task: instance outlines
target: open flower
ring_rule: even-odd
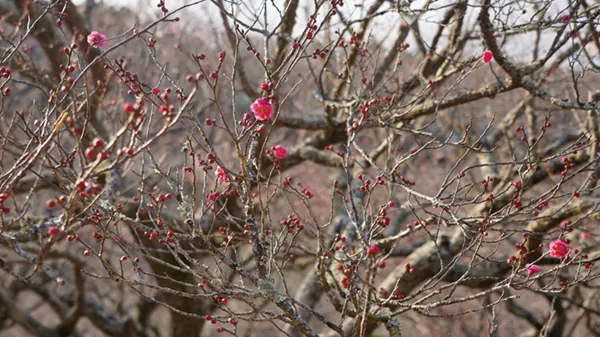
[[[270,102],[263,98],[258,98],[251,104],[250,108],[254,115],[257,120],[262,121],[268,120],[272,115],[272,106]]]
[[[376,245],[371,245],[367,250],[367,254],[368,256],[372,256],[377,255],[380,251],[379,247]]]
[[[491,50],[485,50],[482,57],[482,61],[485,63],[489,63],[493,58],[493,54]]]
[[[106,40],[106,36],[96,31],[93,31],[88,35],[87,40],[88,42],[92,47],[97,48],[104,46]]]
[[[538,272],[540,272],[541,268],[538,266],[534,264],[527,264],[526,267],[528,270],[528,275],[531,276]]]
[[[569,253],[569,248],[567,244],[563,241],[559,239],[550,243],[549,248],[550,246],[550,255],[556,258],[562,259],[563,258]]]
[[[280,159],[284,159],[286,156],[287,151],[285,147],[281,145],[277,145],[273,147],[273,152],[276,158]]]
[[[228,181],[228,177],[224,169],[219,166],[218,166],[215,171],[215,175],[216,173],[218,183],[224,183]]]

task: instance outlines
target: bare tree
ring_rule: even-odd
[[[311,336],[419,336],[439,333],[455,336],[600,336],[598,208],[600,80],[600,5],[582,0],[491,1],[316,0],[240,1],[233,0],[159,1],[118,9],[88,0],[78,7],[68,0],[8,0],[0,2],[0,330],[7,336],[196,336],[213,334]]]

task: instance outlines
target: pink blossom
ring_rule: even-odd
[[[53,236],[57,235],[59,233],[59,229],[56,227],[49,227],[48,230],[48,235],[52,237]]]
[[[371,245],[367,250],[367,255],[372,256],[377,255],[379,252],[380,251],[378,246],[376,245]]]
[[[569,253],[569,248],[565,242],[559,239],[550,243],[549,248],[550,246],[550,255],[556,258],[562,259],[563,258]]]
[[[564,220],[560,223],[560,227],[564,229],[567,229],[571,223],[572,222],[568,220]]]
[[[224,169],[219,166],[216,169],[215,173],[217,177],[218,183],[224,183],[228,181],[228,177]]]
[[[106,40],[106,36],[96,31],[93,31],[88,35],[87,40],[88,42],[92,47],[97,48],[104,46]]]
[[[580,234],[582,235],[580,236],[582,240],[588,239],[590,237],[590,233],[588,231],[584,231]]]
[[[482,61],[485,63],[489,63],[492,59],[493,58],[493,54],[491,50],[485,50],[482,57]]]
[[[570,15],[566,14],[562,16],[561,19],[562,22],[568,22],[570,19]]]
[[[531,276],[538,272],[540,272],[541,268],[538,266],[534,264],[527,264],[526,266],[528,270],[528,275]]]
[[[125,111],[127,113],[131,113],[135,111],[135,107],[131,104],[129,103],[125,103],[123,106],[123,111]]]
[[[274,146],[273,149],[274,154],[276,158],[280,159],[284,159],[286,157],[287,151],[285,147],[281,145],[277,144],[279,145]]]
[[[156,87],[152,89],[152,94],[157,95],[160,93],[160,89],[157,87]]]
[[[254,115],[257,120],[262,121],[268,120],[272,115],[272,105],[266,99],[262,98],[257,98],[255,102],[251,104],[250,108]]]

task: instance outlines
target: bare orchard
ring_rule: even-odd
[[[119,8],[101,1],[39,0],[5,0],[0,2],[0,336],[77,336],[154,337],[231,336],[399,336],[600,337],[599,227],[600,71],[600,5],[591,0],[534,1],[274,0],[124,1]]]

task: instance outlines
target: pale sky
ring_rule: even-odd
[[[206,2],[186,10],[181,17],[179,28],[188,30],[190,33],[207,34],[207,23],[211,20],[217,24],[220,30],[221,20],[216,7],[208,0]],[[430,41],[437,28],[437,22],[441,16],[456,0],[440,0],[432,2],[431,8],[440,9],[422,16],[419,20],[421,33],[426,42]],[[149,15],[157,16],[162,15],[156,6],[158,0],[96,0],[116,7],[123,6],[131,7],[142,16]],[[370,33],[376,37],[395,36],[401,18],[396,14],[391,13],[378,18],[371,27]],[[524,60],[530,57],[529,47],[533,35],[526,36],[522,35],[517,38],[510,40],[504,51],[513,58]],[[375,0],[344,0],[344,17],[351,19],[364,16],[364,12]],[[527,2],[517,2],[512,3],[514,15],[510,15],[510,20],[506,19],[508,25],[528,22],[534,10]],[[253,20],[248,14],[255,11],[263,0],[234,0],[240,4],[241,11],[238,16],[243,21],[250,24]],[[273,4],[282,9],[284,0],[269,0],[267,14],[270,28],[274,28],[279,16]],[[307,19],[308,6],[312,7],[313,0],[301,0],[301,5],[296,26],[297,30],[302,30]],[[563,0],[554,0],[545,16],[563,14],[567,3]],[[167,7],[172,10],[185,3],[191,3],[193,0],[165,0]],[[474,23],[479,10],[475,8],[467,11],[467,22]],[[475,40],[472,46],[474,53],[481,53],[483,49],[482,44]],[[416,0],[409,6],[413,9],[420,8],[426,0]],[[415,41],[411,33],[407,42],[412,45]],[[544,40],[552,41],[554,35],[547,35]],[[87,0],[73,0],[77,4],[83,4]],[[528,14],[522,14],[522,9],[526,9]],[[230,0],[224,0],[226,5]],[[329,8],[328,3],[324,7]],[[542,46],[548,44],[543,42]]]

